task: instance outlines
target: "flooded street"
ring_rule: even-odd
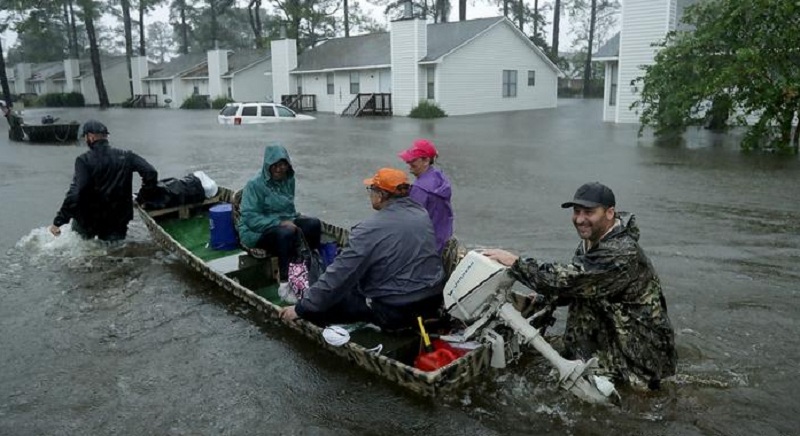
[[[349,228],[372,212],[361,181],[382,166],[406,167],[395,155],[418,137],[432,138],[442,155],[437,163],[453,181],[456,236],[469,247],[500,247],[546,259],[568,261],[578,241],[569,212],[559,208],[583,182],[599,180],[616,192],[617,209],[635,213],[642,232],[640,242],[660,274],[679,348],[678,376],[660,392],[645,394],[624,391],[622,407],[585,406],[545,381],[548,368],[533,352],[507,370],[487,374],[476,383],[448,397],[432,400],[418,397],[325,352],[291,330],[251,310],[156,246],[138,217],[131,223],[127,242],[114,248],[79,240],[68,232],[57,240],[46,233],[70,183],[75,158],[86,146],[44,146],[8,142],[5,121],[0,122],[0,384],[0,435],[196,435],[307,434],[314,435],[415,434],[444,435],[542,434],[599,435],[794,435],[800,427],[800,339],[800,161],[797,157],[740,153],[736,136],[691,131],[681,143],[656,143],[651,136],[637,137],[638,126],[605,124],[601,120],[601,101],[560,100],[558,109],[458,117],[427,121],[403,118],[351,119],[321,113],[315,121],[291,124],[220,126],[213,111],[98,109],[26,111],[26,116],[39,117],[46,113],[66,119],[100,118],[109,128],[112,146],[134,150],[159,169],[159,178],[180,177],[200,169],[224,186],[239,188],[260,168],[264,144],[276,140],[288,146],[297,174],[297,210]]]

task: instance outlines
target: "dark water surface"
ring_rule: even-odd
[[[469,246],[498,246],[548,259],[567,260],[578,242],[568,212],[559,207],[584,181],[599,180],[615,189],[619,209],[636,213],[642,230],[641,242],[660,273],[676,333],[680,359],[678,379],[653,395],[627,392],[621,408],[582,405],[546,382],[547,367],[533,355],[505,371],[488,374],[475,384],[447,398],[432,400],[417,397],[326,353],[288,329],[253,312],[156,247],[139,220],[133,220],[126,244],[112,248],[79,241],[69,233],[55,240],[45,233],[70,182],[74,159],[84,147],[36,146],[7,142],[4,121],[0,130],[0,403],[0,434],[7,435],[395,434],[464,435],[496,434],[795,435],[800,427],[799,401],[800,263],[800,163],[796,157],[741,154],[734,137],[691,131],[681,144],[655,144],[651,137],[637,138],[635,126],[602,124],[599,102],[561,101],[559,109],[449,118],[431,122],[406,119],[345,119],[325,114],[308,123],[252,126],[219,126],[212,111],[92,109],[48,112],[63,118],[99,118],[109,126],[113,145],[141,153],[166,177],[202,170],[222,185],[240,188],[259,168],[266,141],[284,141],[298,171],[298,209],[348,227],[372,212],[360,181],[382,166],[404,167],[395,155],[417,137],[433,138],[441,153],[440,165],[453,181],[457,236]],[[28,110],[28,116],[41,117],[43,110]]]

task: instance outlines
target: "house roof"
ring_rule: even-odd
[[[106,57],[101,57],[101,63],[102,69],[106,69],[118,64],[126,61],[126,56],[108,56]],[[91,59],[83,59],[79,61],[79,71],[82,73],[77,77],[82,78],[88,77],[93,75],[93,71],[92,66]]]
[[[230,76],[236,73],[249,68],[258,63],[271,59],[271,54],[269,50],[265,49],[251,49],[249,50],[240,50],[233,53],[228,57],[228,62],[229,70],[222,76]],[[267,67],[271,72],[271,63],[267,63]]]
[[[391,62],[389,33],[383,32],[344,38],[334,38],[298,56],[298,65],[294,72],[315,71],[332,69],[355,68],[361,68],[371,66],[388,66]],[[419,61],[424,62],[434,61],[438,59],[464,44],[504,18],[500,17],[494,17],[448,23],[427,24],[427,56]]]
[[[62,62],[57,61],[55,62],[50,62],[32,65],[31,72],[31,76],[29,80],[34,81],[43,81],[49,79],[51,79],[60,72],[63,74],[64,67]]]
[[[617,32],[614,36],[607,41],[604,45],[599,48],[597,52],[592,55],[593,60],[599,61],[606,60],[614,60],[618,59],[619,55],[620,41],[620,32]]]
[[[388,33],[382,32],[344,38],[337,38],[329,40],[318,46],[306,51],[298,56],[298,65],[294,71],[298,72],[330,69],[353,68],[378,65],[390,65],[390,37]]]
[[[421,61],[434,61],[447,54],[467,42],[499,21],[503,20],[503,17],[486,18],[448,23],[428,24],[428,45],[427,56]]]
[[[196,53],[191,53],[179,56],[165,63],[158,65],[151,70],[148,77],[142,80],[150,80],[167,79],[172,78],[185,72],[203,65],[203,64],[207,63],[207,55],[203,52],[198,52]]]

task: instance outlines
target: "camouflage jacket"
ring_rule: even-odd
[[[677,356],[674,345],[674,337],[659,279],[651,263],[638,244],[639,232],[634,216],[623,212],[617,215],[618,223],[598,244],[586,251],[582,240],[570,264],[541,263],[531,258],[521,258],[512,266],[511,271],[515,278],[538,293],[558,299],[559,303],[570,305],[564,340],[566,357],[588,359],[594,356],[599,357],[601,372],[617,380],[634,384],[656,382],[675,373]]]

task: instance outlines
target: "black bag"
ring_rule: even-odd
[[[205,193],[201,180],[192,174],[189,174],[182,179],[170,178],[159,180],[156,186],[147,188],[142,187],[137,195],[137,201],[145,210],[162,209],[181,205],[199,203],[205,201]]]

